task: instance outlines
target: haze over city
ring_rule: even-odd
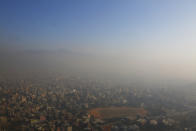
[[[0,38],[2,59],[6,60],[1,65],[9,69],[10,61],[14,65],[19,63],[26,67],[29,62],[29,57],[36,63],[36,67],[41,66],[46,63],[46,65],[54,64],[56,68],[61,67],[61,71],[66,70],[68,65],[76,69],[75,70],[93,73],[114,73],[115,75],[141,79],[157,78],[158,77],[165,79],[186,80],[190,81],[195,79],[195,68],[196,64],[195,59],[196,53],[195,48],[195,25],[196,19],[194,15],[196,11],[194,1],[126,1],[107,1],[2,1],[0,12],[1,20],[0,25],[1,29],[0,34]],[[66,56],[55,56],[63,52]],[[49,57],[55,51],[54,58]],[[48,56],[50,60],[41,60],[47,57]],[[36,58],[35,54],[39,56],[40,61]],[[5,57],[12,56],[15,60]],[[14,51],[18,51],[16,55]]]
[[[191,96],[195,101],[196,71],[196,14],[196,1],[190,0],[109,0],[0,0],[0,79],[12,78],[12,80],[38,79],[40,76],[40,81],[47,79],[49,84],[51,78],[44,78],[49,76],[57,78],[57,76],[70,77],[67,81],[72,80],[72,77],[83,78],[94,81],[110,82],[116,87],[121,85],[146,89],[151,88],[155,89],[154,94],[159,93],[155,90],[171,88],[186,93],[179,99]],[[70,87],[71,92],[77,92],[74,88]],[[78,81],[71,82],[80,85]],[[90,109],[97,106],[87,107]],[[139,106],[133,104],[135,108]],[[148,111],[148,105],[145,109]],[[191,127],[189,124],[185,126]]]

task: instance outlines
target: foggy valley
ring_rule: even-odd
[[[106,1],[102,0],[98,1],[94,0],[74,1],[49,0],[45,1],[31,0],[27,1],[23,0],[2,0],[0,3],[0,131],[196,131],[196,52],[195,37],[196,31],[195,2],[182,0],[164,1],[145,0],[137,1],[132,0],[128,1]]]

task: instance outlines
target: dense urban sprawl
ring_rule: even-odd
[[[109,131],[184,131],[192,131],[196,130],[196,112],[194,106],[194,104],[184,98],[182,94],[177,93],[171,89],[167,88],[158,88],[154,89],[148,88],[140,88],[133,85],[127,86],[110,84],[110,82],[103,82],[75,77],[70,76],[66,77],[59,76],[57,77],[52,77],[17,80],[2,79],[0,83],[0,130],[13,131],[13,130],[24,131],[76,131],[98,131],[102,130]],[[147,114],[142,116],[138,114],[133,120],[126,116],[120,116],[108,119],[97,118],[94,114],[90,113],[90,110],[98,108],[112,108],[119,107],[118,109],[126,107],[145,110]]]

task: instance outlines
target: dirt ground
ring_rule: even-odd
[[[104,119],[119,118],[124,117],[128,118],[132,120],[132,119],[136,119],[137,115],[141,116],[143,117],[147,115],[147,111],[145,109],[141,108],[125,107],[109,107],[107,108],[97,108],[89,110],[89,113],[95,117],[95,118]]]

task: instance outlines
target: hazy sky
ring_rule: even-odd
[[[167,78],[194,79],[196,75],[196,5],[196,1],[192,0],[72,0],[68,1],[64,0],[0,0],[0,48],[7,50],[21,48],[21,49],[40,50],[56,50],[63,49],[91,55],[95,57],[85,59],[87,64],[92,63],[92,59],[98,63],[99,67],[111,70],[117,73],[127,74],[146,74],[143,76],[163,76]]]

